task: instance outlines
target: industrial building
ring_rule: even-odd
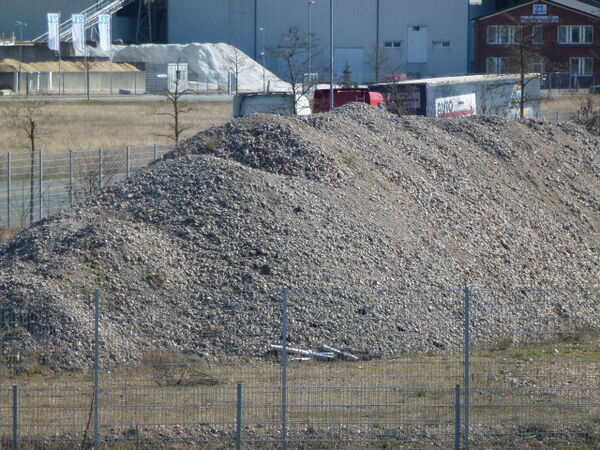
[[[594,86],[600,78],[600,2],[585,0],[529,0],[528,2],[481,17],[476,20],[476,66],[478,71],[490,73],[518,73],[524,70],[543,74],[546,84],[551,83],[554,88],[576,88]],[[524,60],[527,64],[520,64],[519,60]]]
[[[36,39],[46,31],[46,12],[61,12],[63,20],[84,10],[99,10],[110,4],[113,9],[113,38],[128,43],[153,42],[158,43],[223,42],[235,45],[259,62],[266,62],[267,67],[282,74],[281,63],[268,51],[282,41],[282,34],[293,24],[303,32],[313,32],[318,48],[313,54],[315,72],[327,73],[329,64],[330,0],[99,0],[0,0],[0,34],[13,33],[18,41],[22,35],[24,40]],[[346,64],[350,65],[355,82],[373,81],[374,71],[369,62],[369,56],[377,45],[391,59],[394,71],[422,76],[464,74],[472,71],[475,62],[473,24],[472,19],[518,3],[518,0],[369,0],[333,0],[333,43],[335,59],[335,71],[339,76]]]

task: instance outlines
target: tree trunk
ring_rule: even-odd
[[[30,226],[34,221],[34,216],[35,194],[35,185],[34,181],[35,169],[35,125],[32,125],[31,130],[30,138],[31,148],[30,179],[30,203],[29,207],[30,219]]]
[[[520,64],[521,68],[520,79],[520,90],[521,88],[520,97],[520,118],[524,118],[524,114],[525,92],[525,82],[526,64],[524,56],[524,49],[521,44],[520,51]]]

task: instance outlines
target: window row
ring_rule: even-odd
[[[487,44],[517,44],[521,43],[523,36],[523,26],[519,25],[489,25],[487,28]],[[558,28],[558,36],[557,40],[559,44],[589,44],[593,43],[593,26],[589,25],[560,25]],[[534,44],[543,44],[544,40],[543,34],[544,30],[544,25],[532,25],[531,32],[530,42]]]
[[[432,48],[451,48],[451,41],[439,41],[436,40],[432,41]],[[384,48],[402,48],[403,41],[384,41]]]
[[[486,72],[495,74],[506,73],[516,73],[520,72],[520,67],[511,63],[510,59],[507,57],[488,57],[486,60]],[[589,76],[593,75],[593,57],[573,57],[569,59],[569,71],[571,75],[584,76]],[[532,62],[530,66],[530,71],[538,73],[545,73],[545,64],[542,62]]]

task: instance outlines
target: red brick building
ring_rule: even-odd
[[[552,87],[585,87],[600,82],[598,75],[600,71],[600,9],[597,1],[586,0],[534,0],[476,19],[476,70],[481,73],[519,73],[522,66],[529,72],[554,73],[562,85]]]

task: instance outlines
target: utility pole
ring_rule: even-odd
[[[262,63],[263,69],[262,67],[263,79],[263,92],[266,92],[266,66],[265,68],[266,60],[266,45],[265,30],[262,26],[259,30],[262,34],[262,50],[261,54],[262,58]]]
[[[308,4],[308,32],[307,41],[308,45],[307,49],[308,53],[308,71],[309,83],[312,82],[311,77],[312,68],[311,53],[311,7],[315,5],[317,1],[309,1]]]
[[[17,93],[19,93],[21,89],[21,74],[23,58],[23,27],[27,27],[27,23],[21,21],[17,21],[15,26],[19,27],[19,72],[17,78]]]

